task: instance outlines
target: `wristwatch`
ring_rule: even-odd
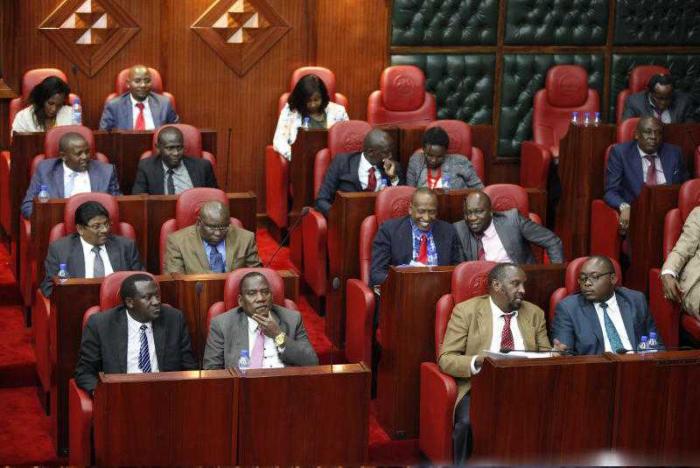
[[[286,339],[286,334],[283,332],[282,332],[279,334],[274,338],[275,344],[278,347],[283,347],[285,343]]]
[[[630,208],[630,204],[625,202],[624,202],[619,205],[619,211],[622,211],[624,209]]]

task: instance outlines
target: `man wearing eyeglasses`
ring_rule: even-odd
[[[571,349],[578,355],[600,354],[604,352],[620,352],[636,350],[640,337],[657,331],[653,318],[648,309],[646,298],[641,292],[622,287],[616,287],[617,277],[612,263],[607,256],[592,256],[585,262],[580,271],[578,281],[581,293],[571,295],[563,300],[557,305],[551,333],[555,349],[562,351]],[[659,345],[661,340],[657,332]]]
[[[165,257],[165,273],[199,274],[204,273],[220,273],[229,272],[241,267],[258,267],[262,266],[259,256],[254,233],[231,225],[228,205],[218,201],[210,201],[203,204],[200,210],[198,218],[195,224],[184,228],[168,236]]]
[[[138,271],[143,269],[136,244],[130,239],[112,234],[109,213],[103,205],[94,201],[89,201],[80,205],[75,213],[75,224],[77,232],[61,238],[50,244],[45,262],[45,277],[40,287],[46,297],[51,296],[53,285],[52,277],[57,276],[61,264],[65,264],[68,273],[71,278],[93,278],[106,276],[115,271]]]

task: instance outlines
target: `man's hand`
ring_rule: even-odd
[[[259,325],[265,335],[273,339],[281,333],[283,333],[279,326],[269,313],[267,315],[257,314],[252,315],[252,317]]]
[[[387,175],[392,181],[396,179],[398,177],[397,172],[396,163],[391,159],[387,159],[389,158],[383,160],[383,164],[385,171]]]
[[[620,235],[625,235],[627,232],[630,223],[631,207],[627,206],[623,206],[625,207],[620,208],[619,231]]]
[[[483,364],[483,362],[485,358],[485,356],[481,354],[480,354],[476,356],[475,363],[475,367],[476,369],[480,369]]]
[[[553,351],[555,352],[555,356],[560,355],[558,356],[562,355],[559,353],[564,353],[568,351],[568,346],[562,343],[557,339],[554,339],[553,344]]]
[[[661,279],[663,292],[665,299],[670,300],[676,302],[680,302],[684,293],[680,287],[678,280],[673,275],[665,274],[661,275]]]

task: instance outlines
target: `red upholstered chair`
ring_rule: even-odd
[[[164,91],[163,82],[161,75],[155,68],[147,67],[151,75],[152,83],[152,92],[163,95],[169,99],[174,110],[176,107],[175,97],[171,93]],[[115,91],[108,95],[105,100],[105,104],[109,101],[127,92],[128,88],[127,81],[130,68],[122,69],[117,76],[115,82]]]
[[[420,379],[419,448],[435,464],[451,464],[453,459],[452,440],[453,424],[453,416],[457,395],[457,386],[453,377],[442,373],[437,363],[447,326],[454,306],[459,303],[480,295],[486,294],[488,289],[487,275],[496,263],[480,261],[463,262],[454,269],[451,282],[451,292],[442,296],[436,304],[435,329],[435,362],[425,362],[421,364]]]
[[[572,112],[588,112],[593,113],[599,111],[599,97],[597,91],[588,88],[588,74],[584,68],[576,65],[558,65],[550,68],[546,76],[545,87],[537,92],[533,101],[533,141],[522,142],[521,151],[521,165],[520,182],[524,187],[546,189],[550,160],[559,156],[559,143],[568,131]]]
[[[187,190],[181,193],[178,198],[176,204],[176,212],[175,217],[168,220],[161,226],[160,235],[160,259],[161,273],[165,273],[165,255],[168,235],[186,227],[195,224],[202,204],[211,201],[220,201],[228,206],[228,199],[225,193],[219,189],[201,187]],[[237,218],[230,217],[231,225],[239,228],[243,228],[242,224]]]
[[[289,163],[285,158],[275,151],[272,145],[268,145],[265,150],[266,211],[270,220],[280,229],[286,229],[289,201]],[[336,81],[334,73],[329,68],[309,66],[299,68],[292,73],[289,91],[293,90],[299,80],[307,74],[315,74],[323,81],[328,91],[330,100],[348,109],[348,100],[344,95],[336,92]],[[281,95],[278,102],[278,115],[286,104],[290,91]]]
[[[178,129],[182,132],[184,140],[184,155],[203,158],[211,163],[214,168],[216,167],[216,158],[211,152],[202,150],[202,141],[200,129],[188,124],[170,124],[159,127],[154,133],[152,141],[152,149],[146,151],[141,155],[140,159],[144,159],[152,156],[157,153],[157,148],[158,136],[163,129],[169,127],[174,127]]]
[[[630,95],[646,90],[648,82],[652,76],[658,74],[665,75],[669,75],[670,73],[669,69],[665,67],[656,65],[641,65],[633,68],[629,75],[629,79],[628,88],[621,90],[617,96],[616,103],[616,121],[618,124],[622,121],[622,117],[625,101]]]
[[[388,124],[394,123],[429,122],[436,119],[436,104],[434,96],[425,90],[425,76],[422,70],[417,67],[408,65],[399,65],[386,68],[380,76],[379,90],[373,91],[369,97],[367,107],[367,120],[371,125]]]
[[[649,274],[649,302],[650,310],[653,311],[657,327],[667,347],[676,347],[679,343],[679,327],[683,328],[695,341],[700,341],[700,322],[688,314],[682,314],[679,305],[664,298],[660,277],[661,268],[652,268]],[[681,234],[683,226],[689,214],[695,207],[700,206],[700,179],[695,179],[685,182],[680,188],[678,200],[678,207],[669,211],[665,216],[664,225],[663,253],[664,261],[673,249]]]
[[[425,128],[440,127],[448,134],[449,140],[449,144],[447,152],[453,154],[459,154],[467,157],[471,162],[475,170],[481,181],[485,183],[485,162],[482,150],[472,145],[472,130],[470,125],[460,120],[454,120],[446,119],[432,122]]]

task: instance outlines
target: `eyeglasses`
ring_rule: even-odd
[[[112,223],[108,221],[109,222],[101,223],[96,223],[91,225],[89,224],[84,227],[86,227],[94,232],[107,231],[111,228]]]
[[[615,271],[612,271],[608,272],[597,274],[594,273],[589,275],[584,274],[580,274],[578,278],[578,282],[581,284],[585,284],[586,283],[590,280],[592,283],[596,282],[601,278],[607,275],[613,274],[614,272]]]

